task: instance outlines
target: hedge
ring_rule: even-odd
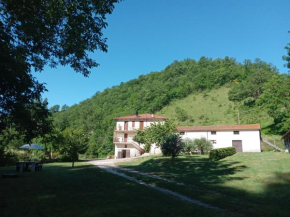
[[[211,150],[209,155],[209,159],[213,161],[217,161],[224,158],[228,156],[234,155],[236,152],[236,151],[235,147],[231,147],[227,148],[221,148],[213,150]]]

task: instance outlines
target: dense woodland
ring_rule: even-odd
[[[113,152],[113,128],[115,124],[114,117],[129,115],[134,114],[136,110],[140,113],[156,113],[166,106],[174,100],[183,98],[191,94],[205,92],[211,90],[217,89],[222,86],[226,85],[230,87],[228,98],[232,101],[237,102],[239,106],[251,109],[263,108],[274,120],[274,124],[270,129],[269,133],[277,134],[281,134],[290,128],[290,110],[289,106],[290,98],[290,76],[287,74],[279,74],[278,70],[270,64],[257,59],[253,62],[245,59],[244,63],[238,63],[235,59],[227,57],[223,59],[212,59],[203,57],[198,61],[188,59],[181,61],[175,61],[160,72],[152,72],[146,75],[142,75],[138,78],[125,83],[106,89],[102,92],[98,92],[91,98],[71,107],[56,105],[50,108],[54,127],[53,132],[45,136],[34,140],[41,143],[53,150],[61,150],[61,140],[59,135],[67,134],[68,129],[77,130],[79,131],[70,137],[87,142],[87,146],[82,148],[84,154],[89,157],[103,157]],[[176,116],[182,120],[183,112],[182,107],[176,110]]]

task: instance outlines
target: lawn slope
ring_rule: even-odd
[[[156,175],[182,183],[185,185],[178,185],[146,177],[136,176],[148,183],[153,183],[157,186],[162,187],[178,192],[187,196],[231,211],[240,213],[246,216],[289,216],[290,201],[288,199],[290,192],[290,155],[287,154],[267,152],[269,153],[238,153],[230,157],[224,159],[218,162],[213,162],[209,161],[208,156],[181,156],[175,159],[164,157],[155,157],[139,159],[132,162],[122,163],[122,166],[128,167],[135,170],[145,172]]]

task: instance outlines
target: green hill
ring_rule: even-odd
[[[238,124],[238,116],[239,116],[241,124],[257,123],[261,123],[263,129],[264,128],[272,124],[273,124],[273,120],[267,113],[263,108],[245,108],[241,107],[241,103],[235,103],[229,100],[228,93],[230,89],[228,85],[212,90],[199,93],[193,93],[182,99],[178,99],[173,101],[167,106],[157,113],[158,114],[174,120],[179,125],[215,125]],[[178,116],[178,108],[182,109],[184,113],[187,118],[183,121]]]
[[[54,125],[60,132],[69,127],[81,129],[89,137],[88,147],[86,154],[90,156],[104,156],[113,152],[113,129],[115,124],[114,117],[134,114],[137,110],[141,113],[155,113],[174,119],[179,125],[206,125],[237,124],[239,112],[241,124],[254,123],[261,123],[265,133],[272,134],[280,134],[287,129],[289,123],[284,121],[288,113],[280,113],[288,110],[282,107],[274,108],[273,98],[269,94],[273,90],[268,90],[268,95],[263,94],[266,87],[279,87],[276,82],[290,81],[290,75],[280,75],[275,67],[258,59],[253,62],[247,60],[242,64],[231,58],[227,57],[223,59],[212,59],[203,57],[198,61],[187,59],[183,61],[175,61],[160,72],[152,72],[146,75],[142,75],[137,78],[97,93],[91,98],[69,108],[65,111],[53,113]],[[275,124],[270,116],[272,109],[276,114]],[[289,84],[284,83],[285,93]]]

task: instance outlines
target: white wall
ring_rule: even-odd
[[[125,121],[117,121],[116,124],[116,129],[119,130],[119,126],[121,126],[121,130],[124,130]],[[150,127],[150,125],[154,123],[159,123],[156,121],[157,122],[149,121],[142,121],[145,123],[143,124],[144,128],[146,127]],[[132,123],[132,121],[128,121],[128,130],[133,130]],[[139,129],[140,125],[140,122],[139,121],[135,121],[135,127],[133,128],[138,129]],[[164,121],[161,121],[161,123],[164,123]]]
[[[260,141],[260,132],[257,130],[250,130],[244,131],[246,130],[239,130],[239,135],[235,135],[232,131],[216,131],[216,135],[211,135],[211,131],[205,132],[206,131],[200,132],[185,132],[185,134],[181,136],[183,139],[187,138],[194,139],[198,139],[203,137],[207,139],[208,140],[216,140],[216,144],[212,144],[214,149],[219,148],[232,147],[232,140],[242,140],[243,152],[261,152]]]
[[[115,158],[119,157],[118,156],[118,151],[126,150],[130,150],[130,157],[134,157],[139,155],[139,151],[136,149],[134,145],[130,144],[126,144],[127,146],[127,148],[125,148],[125,144],[115,144]]]

